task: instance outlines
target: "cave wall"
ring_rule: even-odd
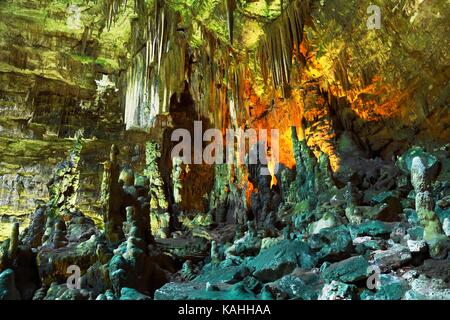
[[[161,143],[164,149],[160,165],[169,199],[173,188],[169,138],[173,129],[190,126],[193,120],[204,120],[205,127],[230,128],[280,129],[280,164],[291,172],[296,166],[293,148],[292,127],[297,127],[298,138],[305,139],[317,159],[322,152],[327,155],[336,178],[344,185],[352,176],[352,168],[363,168],[365,163],[351,160],[378,157],[389,163],[415,143],[430,150],[449,142],[449,58],[440,41],[449,33],[448,8],[445,1],[388,0],[368,1],[286,1],[281,13],[279,2],[251,1],[234,11],[234,24],[231,32],[226,8],[219,2],[199,4],[195,7],[185,7],[182,1],[143,1],[139,0],[113,11],[114,1],[94,2],[74,1],[82,10],[80,27],[73,28],[67,23],[73,13],[65,1],[1,1],[0,6],[0,117],[2,149],[9,151],[2,154],[3,203],[16,203],[18,199],[26,199],[12,185],[24,185],[31,198],[44,196],[46,176],[36,174],[49,172],[66,147],[65,138],[72,136],[78,127],[83,126],[87,137],[99,140],[90,142],[93,154],[87,154],[86,185],[99,186],[99,163],[106,158],[112,141],[122,141],[126,160],[139,159],[134,166],[142,166],[143,152],[135,156],[149,137]],[[227,216],[245,216],[258,186],[251,182],[249,168],[242,166],[205,168],[200,165],[191,165],[184,176],[183,198],[179,211],[206,211],[227,207]],[[367,29],[369,4],[377,4],[381,10],[381,29]],[[281,184],[283,179],[280,172],[275,179]],[[182,100],[183,94],[193,101]]]
[[[119,91],[122,85],[121,77],[124,72],[123,62],[127,55],[127,42],[129,37],[131,8],[108,29],[102,2],[70,1],[41,1],[35,2],[16,0],[0,1],[0,161],[1,165],[0,182],[0,228],[8,234],[10,222],[17,221],[27,224],[28,214],[35,210],[36,200],[46,200],[48,196],[47,183],[56,164],[65,158],[72,144],[71,139],[79,128],[83,127],[87,142],[82,153],[81,174],[81,186],[78,199],[80,208],[89,214],[100,214],[98,204],[103,166],[102,162],[107,160],[111,143],[118,141],[122,161],[142,169],[145,158],[143,133],[124,133],[123,108]]]
[[[147,101],[150,106],[146,109],[135,102],[128,104],[136,126],[143,131],[153,127],[152,120],[158,115],[170,115],[169,102],[180,97],[186,86],[193,100],[195,116],[218,129],[235,128],[280,129],[280,163],[289,170],[295,167],[291,130],[292,126],[299,127],[298,137],[306,140],[316,158],[325,153],[340,184],[344,185],[365,162],[357,159],[377,158],[390,163],[414,144],[422,145],[430,151],[448,142],[449,133],[448,92],[448,55],[442,47],[441,40],[449,32],[449,25],[444,19],[449,9],[444,1],[420,1],[410,0],[388,1],[309,1],[284,3],[283,14],[275,1],[264,9],[263,1],[245,3],[243,8],[234,11],[234,27],[231,33],[225,17],[226,9],[219,2],[190,9],[176,1],[164,4],[160,1],[154,1],[146,6],[142,1],[137,1],[137,6],[143,6],[150,12],[172,17],[172,21],[153,18],[147,33],[146,10],[134,21],[132,47],[136,48],[134,57],[147,56],[139,70],[131,65],[128,72],[136,71],[147,83],[147,87],[137,93],[137,101]],[[240,200],[254,188],[248,179],[248,168],[235,166],[229,170],[228,179],[234,181],[233,188],[217,174],[210,198],[220,198],[234,188],[240,191],[233,197]],[[367,24],[372,14],[366,10],[374,4],[380,8],[381,24],[379,29],[369,29]],[[175,112],[174,117],[183,118],[166,128],[169,136],[171,130],[182,127],[190,127],[184,114]],[[185,196],[189,204],[203,202],[204,189],[201,193]],[[166,55],[147,55],[153,51],[155,42],[164,48]],[[191,175],[203,181],[203,170],[192,169]],[[130,81],[127,86],[132,88],[143,81]],[[191,105],[180,105],[192,114]],[[164,180],[170,186],[169,174]],[[163,166],[170,166],[170,161],[165,161]],[[214,199],[212,207],[220,205]]]
[[[117,88],[120,84],[118,80],[121,72],[120,62],[126,55],[125,43],[128,39],[127,30],[129,29],[127,17],[118,22],[115,28],[103,31],[105,24],[101,2],[97,4],[75,1],[70,3],[63,1],[42,1],[38,2],[20,1],[2,1],[0,8],[1,23],[0,28],[1,39],[0,48],[1,74],[0,101],[0,114],[4,120],[11,117],[25,119],[34,124],[42,124],[41,132],[35,132],[36,137],[46,134],[66,137],[74,134],[82,121],[86,128],[86,134],[103,138],[110,132],[120,130],[123,120],[116,90],[110,90],[100,97],[103,76],[107,76],[110,82],[115,82],[111,86]],[[79,19],[74,19],[74,7],[79,13]],[[79,21],[74,26],[72,20]],[[109,88],[107,82],[104,89]]]
[[[307,30],[309,72],[313,78],[321,78],[321,84],[333,97],[332,107],[344,130],[352,132],[361,147],[372,155],[388,159],[402,153],[412,144],[422,144],[430,149],[448,141],[449,76],[448,71],[449,57],[440,40],[448,33],[450,26],[444,17],[449,14],[449,6],[443,1],[358,1],[357,5],[351,1],[323,2],[313,13],[314,29]],[[371,15],[365,11],[372,4],[379,6],[381,19],[380,29],[368,30],[366,23]]]

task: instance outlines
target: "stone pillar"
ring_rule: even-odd
[[[315,185],[315,167],[317,162],[314,156],[311,152],[306,143],[306,139],[299,140],[297,134],[297,127],[291,127],[292,138],[295,161],[296,161],[296,179],[297,193],[298,201],[308,200],[310,202],[310,206],[314,206],[316,202]]]
[[[161,156],[159,144],[152,142],[148,142],[146,145],[146,165],[145,174],[149,179],[149,188],[151,224],[151,231],[154,236],[162,238],[166,238],[169,234],[170,222],[170,216],[168,212],[168,204],[164,190],[164,182],[161,176],[158,164],[158,160]]]
[[[15,260],[19,243],[19,224],[20,223],[16,222],[12,225],[10,241],[8,252],[8,259],[10,263],[11,263]]]
[[[415,199],[416,211],[420,221],[424,228],[424,240],[429,241],[443,234],[442,228],[439,220],[433,210],[434,208],[434,203],[431,192],[431,183],[429,175],[427,173],[426,167],[423,161],[419,156],[412,159],[411,170],[411,182],[414,188],[416,194]]]
[[[122,226],[124,219],[120,211],[122,203],[123,193],[122,187],[119,183],[120,167],[118,163],[117,157],[119,153],[117,146],[113,144],[111,147],[110,160],[104,163],[104,169],[101,194],[101,202],[105,227],[105,234],[107,239],[111,242],[117,243],[124,238],[122,230]]]

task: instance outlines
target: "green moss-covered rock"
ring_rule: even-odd
[[[320,294],[323,286],[323,281],[318,273],[310,272],[305,272],[297,270],[290,274],[289,274],[274,282],[266,284],[265,290],[269,291],[276,299],[289,299],[312,300],[316,300]]]
[[[93,300],[94,296],[92,294],[89,290],[81,289],[69,289],[66,283],[60,284],[53,282],[50,286],[43,300]]]
[[[126,287],[122,288],[120,293],[121,295],[119,300],[150,300],[152,299],[148,296],[143,294],[136,290],[132,288],[129,288]]]
[[[370,253],[376,250],[382,250],[384,247],[384,240],[365,240],[367,241],[362,241],[357,243],[355,246],[355,251],[359,254],[363,255],[365,258],[369,258]]]
[[[382,205],[381,210],[380,209],[375,218],[384,221],[399,221],[399,216],[403,210],[400,197],[397,192],[391,191],[386,191],[378,194],[371,198],[371,203],[378,205]]]
[[[0,273],[0,300],[20,300],[21,296],[15,285],[15,275],[13,270],[11,269],[7,269]]]
[[[407,228],[407,233],[413,241],[414,240],[423,240],[424,228],[420,226],[414,226],[416,227],[412,227],[408,229]]]
[[[437,237],[443,235],[442,225],[434,212],[430,210],[424,209],[418,209],[417,212],[420,221],[424,229],[424,236],[423,234],[424,239],[428,241],[432,240]]]
[[[392,275],[386,274],[381,274],[379,278],[379,287],[375,291],[365,290],[359,295],[362,300],[401,300],[408,289],[410,288],[406,280]]]
[[[388,237],[391,232],[393,228],[391,224],[376,220],[370,220],[372,221],[367,221],[358,225],[350,225],[349,227],[352,238],[354,239],[357,237],[363,236],[382,237]]]
[[[413,279],[410,283],[411,289],[405,293],[405,300],[450,300],[450,290],[445,282],[441,279],[431,279],[421,274],[417,279]]]
[[[308,269],[312,268],[316,263],[316,259],[311,252],[307,244],[301,241],[293,241],[283,240],[273,246],[263,250],[253,259],[249,261],[248,266],[254,270],[254,276],[263,282],[274,281],[291,272],[298,266]]]
[[[310,234],[319,234],[322,229],[336,227],[339,223],[339,222],[335,216],[331,213],[330,212],[326,212],[323,217],[319,220],[313,223],[312,223],[308,226],[308,230]]]
[[[445,235],[441,235],[435,237],[430,240],[427,241],[427,242],[429,249],[430,256],[436,259],[445,259],[447,256],[450,249],[450,238]]]
[[[328,283],[334,280],[343,282],[347,282],[351,283],[356,281],[361,280],[366,278],[368,274],[369,263],[364,257],[360,256],[355,256],[339,262],[334,263],[329,266],[324,270],[322,276]]]
[[[357,286],[333,280],[332,282],[324,286],[318,300],[352,300],[356,298],[356,294]]]
[[[256,300],[256,296],[250,291],[246,289],[242,283],[238,283],[234,285],[228,286],[216,287],[215,290],[207,290],[207,283],[197,283],[193,282],[185,283],[179,283],[171,282],[156,290],[154,297],[155,300]]]
[[[350,256],[353,251],[353,246],[351,237],[348,228],[344,225],[339,226],[331,228],[326,228],[322,229],[319,233],[311,236],[308,240],[308,244],[313,250],[318,250],[317,255],[319,262],[328,261],[338,261],[342,259]]]
[[[405,217],[408,222],[409,223],[413,225],[417,225],[419,223],[419,219],[416,211],[412,209],[405,209],[404,211]]]

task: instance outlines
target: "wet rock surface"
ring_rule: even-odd
[[[259,255],[252,259],[247,264],[249,267],[254,269],[254,276],[264,282],[272,281],[280,278],[284,275],[291,273],[296,267],[300,267],[308,269],[313,267],[316,264],[314,256],[310,254],[310,250],[306,243],[299,241],[289,241],[285,240],[270,247],[270,248],[262,250]]]
[[[366,31],[346,26],[365,25],[366,14],[348,8],[369,6],[370,1],[337,0],[310,7],[315,1],[288,1],[279,20],[279,8],[256,9],[263,1],[242,1],[243,11],[264,18],[264,23],[250,23],[236,13],[236,24],[225,26],[218,0],[210,9],[175,12],[160,0],[143,10],[135,10],[133,0],[124,5],[122,16],[115,9],[117,1],[95,2],[83,8],[82,28],[69,28],[66,1],[4,1],[0,12],[0,300],[179,300],[184,299],[242,300],[251,299],[302,300],[450,300],[450,161],[448,95],[448,74],[441,46],[448,33],[434,12],[448,13],[440,2],[402,8],[381,0],[399,30],[379,29],[388,45],[366,38]],[[225,137],[227,129],[278,128],[278,135],[248,145],[249,152],[261,147],[263,152],[256,164],[236,149],[229,150],[245,159],[240,164],[198,163],[198,151],[207,144],[195,143],[177,156],[171,155],[176,144],[171,135],[180,128],[185,136],[196,136],[196,121],[201,121],[204,130],[218,127],[217,141]],[[229,44],[217,30],[195,29],[195,11],[217,23],[218,29],[228,30]],[[258,41],[245,34],[249,30],[262,31]],[[257,58],[256,63],[241,55],[242,50]],[[322,28],[312,28],[307,21],[318,21]],[[154,17],[168,17],[162,25]]]
[[[243,225],[216,224],[212,221],[199,220],[167,233],[170,227],[159,226],[166,230],[162,238],[153,236],[152,221],[151,207],[149,197],[154,196],[143,179],[131,179],[135,174],[128,168],[119,175],[119,166],[116,161],[117,150],[113,147],[110,156],[112,167],[105,166],[104,203],[108,213],[104,218],[106,229],[100,230],[91,218],[86,216],[78,209],[71,196],[79,186],[76,162],[63,161],[56,169],[48,202],[39,204],[31,218],[30,226],[21,232],[19,223],[14,224],[9,239],[0,245],[1,259],[0,290],[2,299],[31,299],[42,300],[65,299],[76,300],[221,299],[333,300],[352,299],[375,300],[428,299],[448,299],[449,270],[445,235],[442,228],[435,238],[426,238],[427,219],[424,223],[416,212],[424,205],[421,201],[411,208],[408,202],[394,222],[365,217],[358,209],[365,206],[354,206],[355,200],[335,201],[318,200],[315,206],[296,206],[291,217],[270,230],[250,219]],[[445,221],[442,211],[448,208],[445,197],[436,201],[437,222]],[[68,159],[76,157],[83,143],[82,138],[76,140]],[[430,249],[436,239],[440,241],[441,255],[432,255]],[[357,192],[345,185],[334,197]],[[79,280],[70,277],[72,271],[79,272]],[[122,204],[115,210],[111,210],[116,202]],[[362,221],[349,221],[358,215]],[[387,200],[383,195],[378,201]]]

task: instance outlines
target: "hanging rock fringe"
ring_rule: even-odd
[[[154,1],[154,11],[145,18],[133,24],[133,34],[142,35],[143,41],[140,36],[136,36],[133,41],[132,47],[138,49],[127,72],[127,84],[125,108],[125,121],[127,130],[134,127],[145,128],[151,126],[156,115],[169,111],[170,96],[182,90],[185,77],[186,53],[186,40],[181,33],[176,30],[179,19],[178,14],[170,10],[165,6],[163,1]]]
[[[108,29],[109,29],[116,20],[117,17],[121,9],[121,8],[125,8],[127,4],[127,0],[104,0],[104,5],[105,17],[107,18],[106,25]]]
[[[303,39],[303,28],[311,8],[310,0],[296,0],[289,5],[277,19],[265,26],[265,33],[258,45],[257,54],[260,63],[262,76],[267,85],[270,73],[273,87],[278,89],[280,86],[284,97],[288,94],[289,88],[290,72],[291,72],[293,57],[301,55],[300,49],[300,45]]]
[[[178,30],[179,14],[169,9],[162,0],[155,0],[153,9],[145,7],[145,4],[139,4],[143,0],[135,0],[135,7],[139,16],[132,24],[132,31],[131,50],[134,54],[126,75],[125,119],[126,129],[145,129],[152,126],[155,117],[159,114],[168,112],[171,96],[183,92],[185,80],[188,81],[195,104],[198,117],[208,118],[210,123],[219,128],[224,128],[244,111],[242,99],[243,95],[246,65],[244,59],[237,54],[229,43],[219,39],[207,26],[199,23],[200,30],[204,43],[200,48],[192,49],[187,55],[187,46],[189,34]],[[233,25],[232,12],[229,12],[229,19],[230,42],[232,41]],[[234,10],[236,2],[227,0],[227,8]],[[196,68],[187,68],[190,64],[186,59],[189,55]]]
[[[229,38],[230,44],[233,44],[233,40],[234,22],[234,11],[236,8],[236,1],[234,0],[226,0],[226,4],[227,18],[228,26]]]

